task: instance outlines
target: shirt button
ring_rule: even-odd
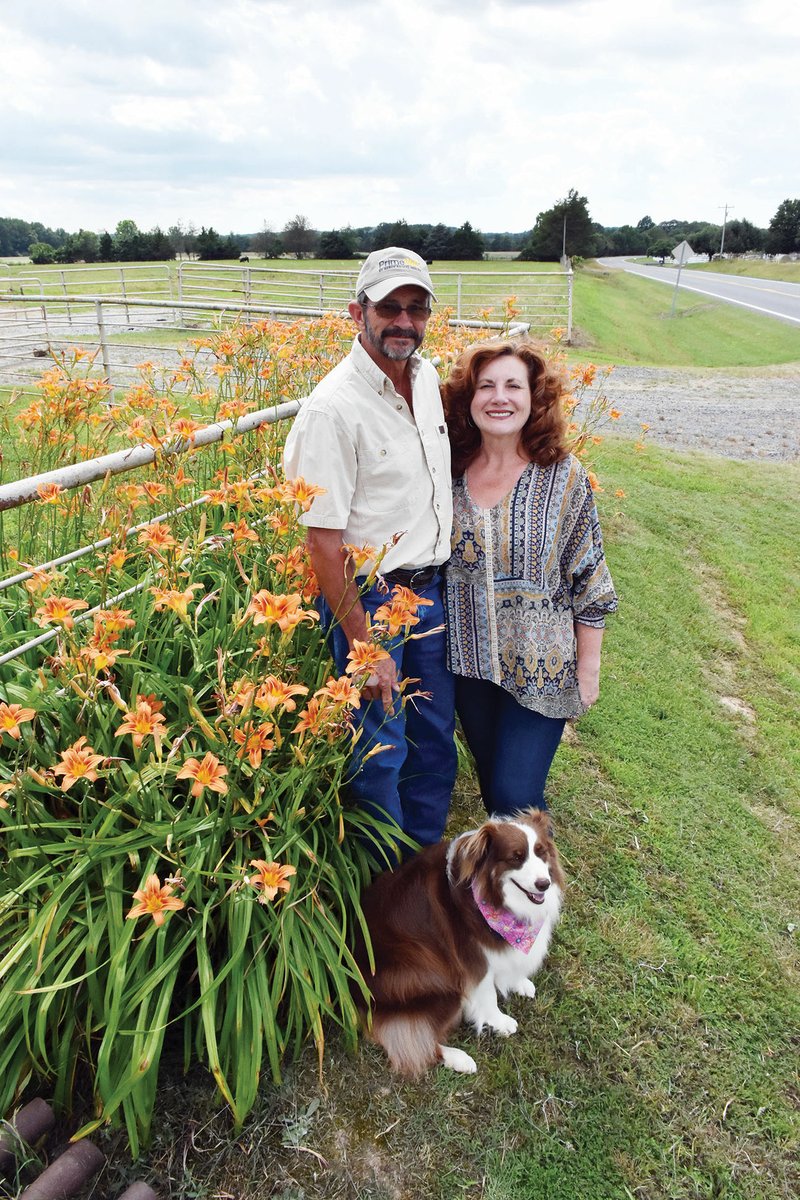
[[[402,411],[403,405],[401,404],[397,404],[396,407],[397,411]]]
[[[382,449],[380,452],[381,456],[386,456],[387,452],[386,449]]]

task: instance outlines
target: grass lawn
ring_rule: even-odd
[[[685,269],[693,271],[722,273],[788,282],[800,283],[800,261],[775,261],[743,259],[734,259],[697,264],[689,264]]]
[[[796,330],[771,318],[740,311],[732,305],[679,293],[675,317],[670,317],[673,293],[659,284],[621,271],[587,268],[575,273],[575,326],[573,355],[593,358],[596,362],[721,368],[765,365],[800,361],[800,341]]]
[[[796,621],[800,590],[794,566],[800,527],[797,468],[759,466],[647,449],[641,454],[611,439],[598,450],[602,521],[621,605],[608,630],[601,701],[558,752],[549,798],[569,881],[565,914],[534,1002],[515,997],[508,1005],[521,1027],[512,1039],[456,1037],[479,1061],[476,1078],[437,1071],[416,1084],[400,1083],[388,1075],[381,1053],[369,1045],[348,1057],[332,1034],[319,1080],[316,1057],[307,1051],[277,1091],[267,1084],[242,1132],[234,1136],[210,1078],[199,1072],[182,1081],[178,1059],[161,1092],[152,1149],[135,1170],[126,1164],[124,1144],[110,1132],[100,1137],[113,1156],[104,1184],[110,1198],[127,1178],[147,1176],[172,1197],[358,1198],[362,1200],[449,1200],[454,1196],[500,1200],[789,1200],[798,1194],[798,1030],[800,1026],[800,872],[798,868],[800,643]],[[451,822],[454,833],[480,819],[473,784],[464,771]]]

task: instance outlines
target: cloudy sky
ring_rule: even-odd
[[[142,227],[210,224],[223,233],[281,227],[299,212],[319,230],[395,219],[459,225],[466,220],[485,232],[524,230],[573,187],[588,198],[592,218],[605,226],[675,218],[722,222],[722,210],[766,226],[782,199],[800,195],[800,25],[794,0],[317,0],[0,0],[0,213],[67,229],[111,229],[124,217]]]

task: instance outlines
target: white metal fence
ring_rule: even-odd
[[[36,275],[0,275],[0,386],[29,390],[56,353],[74,346],[96,354],[95,372],[119,388],[136,381],[136,366],[146,358],[169,367],[177,364],[192,333],[241,318],[252,319],[269,314],[294,318],[344,310],[354,292],[357,271],[323,271],[319,269],[183,262],[175,269],[167,265],[83,267],[38,270]],[[544,335],[556,326],[562,328],[569,342],[572,328],[572,274],[561,272],[432,272],[439,304],[453,309],[453,320],[498,322],[508,316],[529,326],[535,334]]]

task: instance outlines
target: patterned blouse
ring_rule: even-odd
[[[451,558],[447,567],[446,592],[449,667],[454,674],[493,682],[512,694],[525,707],[550,717],[573,718],[584,712],[577,685],[574,622],[603,628],[605,615],[617,608],[617,599],[605,558],[595,503],[586,471],[573,455],[548,468],[529,463],[510,493],[491,509],[481,509],[470,497],[465,477],[454,480],[454,522]]]

